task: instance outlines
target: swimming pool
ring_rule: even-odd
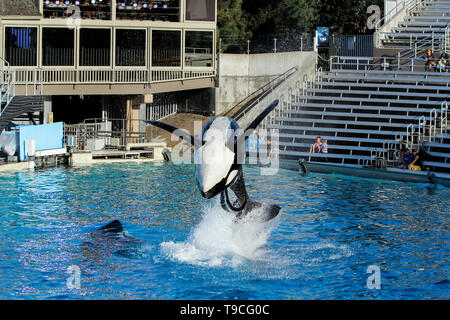
[[[282,170],[275,176],[261,176],[257,168],[245,168],[247,188],[253,199],[282,206],[280,217],[268,224],[233,224],[233,217],[222,209],[217,201],[203,199],[196,188],[193,165],[149,164],[98,165],[90,167],[4,174],[0,175],[0,276],[0,299],[324,299],[415,299],[450,299],[449,225],[450,189],[425,185],[389,182],[319,174],[302,177],[294,172]],[[88,233],[114,219],[120,219],[130,236],[144,241],[135,243],[102,243],[93,245]],[[378,266],[380,271],[380,289],[368,289],[368,266]],[[78,266],[81,272],[80,288],[68,288],[68,266]]]

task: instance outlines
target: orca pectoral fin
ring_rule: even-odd
[[[180,129],[176,127],[162,122],[150,120],[142,120],[145,122],[169,132],[170,133],[178,136],[184,140],[189,142],[192,146],[197,146],[199,147],[203,145],[203,141],[193,136],[183,129]]]
[[[279,104],[279,101],[280,100],[276,99],[260,114],[251,122],[245,130],[246,131],[251,129],[255,130],[258,126],[269,113]]]

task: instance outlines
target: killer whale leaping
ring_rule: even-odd
[[[236,218],[240,219],[254,210],[258,210],[257,219],[263,222],[271,220],[278,215],[281,209],[278,205],[263,204],[250,199],[246,190],[242,168],[243,159],[245,152],[237,152],[245,150],[245,142],[249,136],[249,132],[256,129],[261,122],[278,104],[280,100],[274,100],[266,109],[251,122],[245,130],[241,129],[233,118],[225,117],[217,117],[208,121],[203,128],[200,137],[195,137],[186,132],[168,124],[157,121],[145,121],[145,122],[165,130],[180,137],[194,146],[197,183],[203,198],[210,199],[219,194],[221,206],[226,210],[236,212]],[[235,199],[230,199],[229,189],[234,193]]]

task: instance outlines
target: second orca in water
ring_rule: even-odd
[[[129,236],[124,229],[122,223],[118,220],[114,220],[109,223],[94,231],[88,234],[89,240],[83,241],[83,250],[85,255],[98,258],[101,257],[106,258],[112,255],[134,259],[135,258],[140,258],[142,254],[141,247],[146,242],[139,239]]]
[[[207,122],[202,130],[201,137],[195,137],[173,126],[157,121],[144,121],[174,134],[190,142],[194,149],[197,181],[200,192],[204,198],[210,199],[220,194],[222,208],[226,210],[235,212],[238,220],[255,210],[255,219],[262,222],[269,221],[278,215],[281,209],[278,205],[264,204],[251,200],[248,195],[245,185],[242,168],[243,159],[245,155],[245,141],[269,113],[278,105],[279,101],[275,100],[257,117],[253,120],[245,130],[240,129],[235,120],[227,117],[217,117]],[[229,189],[234,193],[235,199],[230,198]]]

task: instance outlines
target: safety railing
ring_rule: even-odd
[[[87,150],[88,146],[88,140],[93,139],[101,139],[105,141],[105,147],[112,149],[119,149],[125,146],[129,143],[142,142],[146,141],[147,137],[147,132],[140,131],[139,129],[143,123],[141,119],[126,119],[104,118],[94,118],[90,119],[86,119],[83,123],[75,124],[64,124],[64,143],[74,151]]]
[[[394,18],[403,12],[405,15],[409,15],[414,11],[420,9],[420,7],[424,6],[426,2],[430,2],[432,0],[401,0],[397,1],[397,5],[392,9],[382,18],[375,24],[375,28],[376,32],[375,35],[375,39],[376,47],[381,47],[383,38],[382,35],[384,33],[378,32],[384,24],[386,24]]]
[[[232,115],[228,113],[225,115],[232,116],[236,121],[237,121],[243,117],[249,112],[271,93],[278,89],[279,86],[286,82],[287,79],[289,79],[297,73],[299,67],[293,67],[288,70],[282,74],[278,76],[243,99],[238,103],[230,110],[232,110],[241,105],[243,106]]]
[[[150,83],[183,80],[198,79],[208,77],[215,77],[216,73],[215,70],[187,70],[168,68],[152,68],[150,71],[144,68],[123,68],[111,69],[107,68],[95,69],[66,69],[44,68],[31,69],[29,68],[15,68],[13,69],[16,74],[16,84],[22,85],[34,83],[39,84],[133,84]]]
[[[434,51],[440,51],[447,52],[448,47],[446,44],[446,33],[449,31],[450,27],[445,28],[445,34],[432,32],[432,34],[424,38],[418,38],[417,36],[413,37],[411,33],[409,41],[410,47],[402,50],[398,52],[397,57],[400,58],[405,58],[412,57],[416,58],[424,54],[429,47]]]
[[[13,98],[15,94],[15,83],[14,74],[11,70],[9,63],[4,59],[0,57],[0,116],[6,108]]]
[[[153,120],[158,121],[168,117],[177,113],[178,109],[178,107],[177,103],[169,103],[171,104],[159,105],[149,105],[147,113],[148,114],[147,116],[148,120]]]
[[[330,60],[330,71],[349,70],[369,71],[370,70],[380,70],[384,71],[391,70],[398,70],[416,72],[424,71],[425,58],[420,57],[416,58],[414,57],[402,58],[398,56],[370,57],[352,57],[332,56]]]
[[[277,118],[282,117],[285,111],[293,110],[293,102],[301,102],[299,97],[302,97],[308,93],[308,89],[316,87],[316,82],[322,81],[323,73],[322,68],[318,68],[313,74],[308,75],[304,74],[302,78],[296,77],[289,78],[289,81],[284,82],[277,91],[269,96],[270,99],[279,99],[279,104],[277,108],[265,118],[259,127],[263,130],[269,128],[268,127],[277,123]]]

